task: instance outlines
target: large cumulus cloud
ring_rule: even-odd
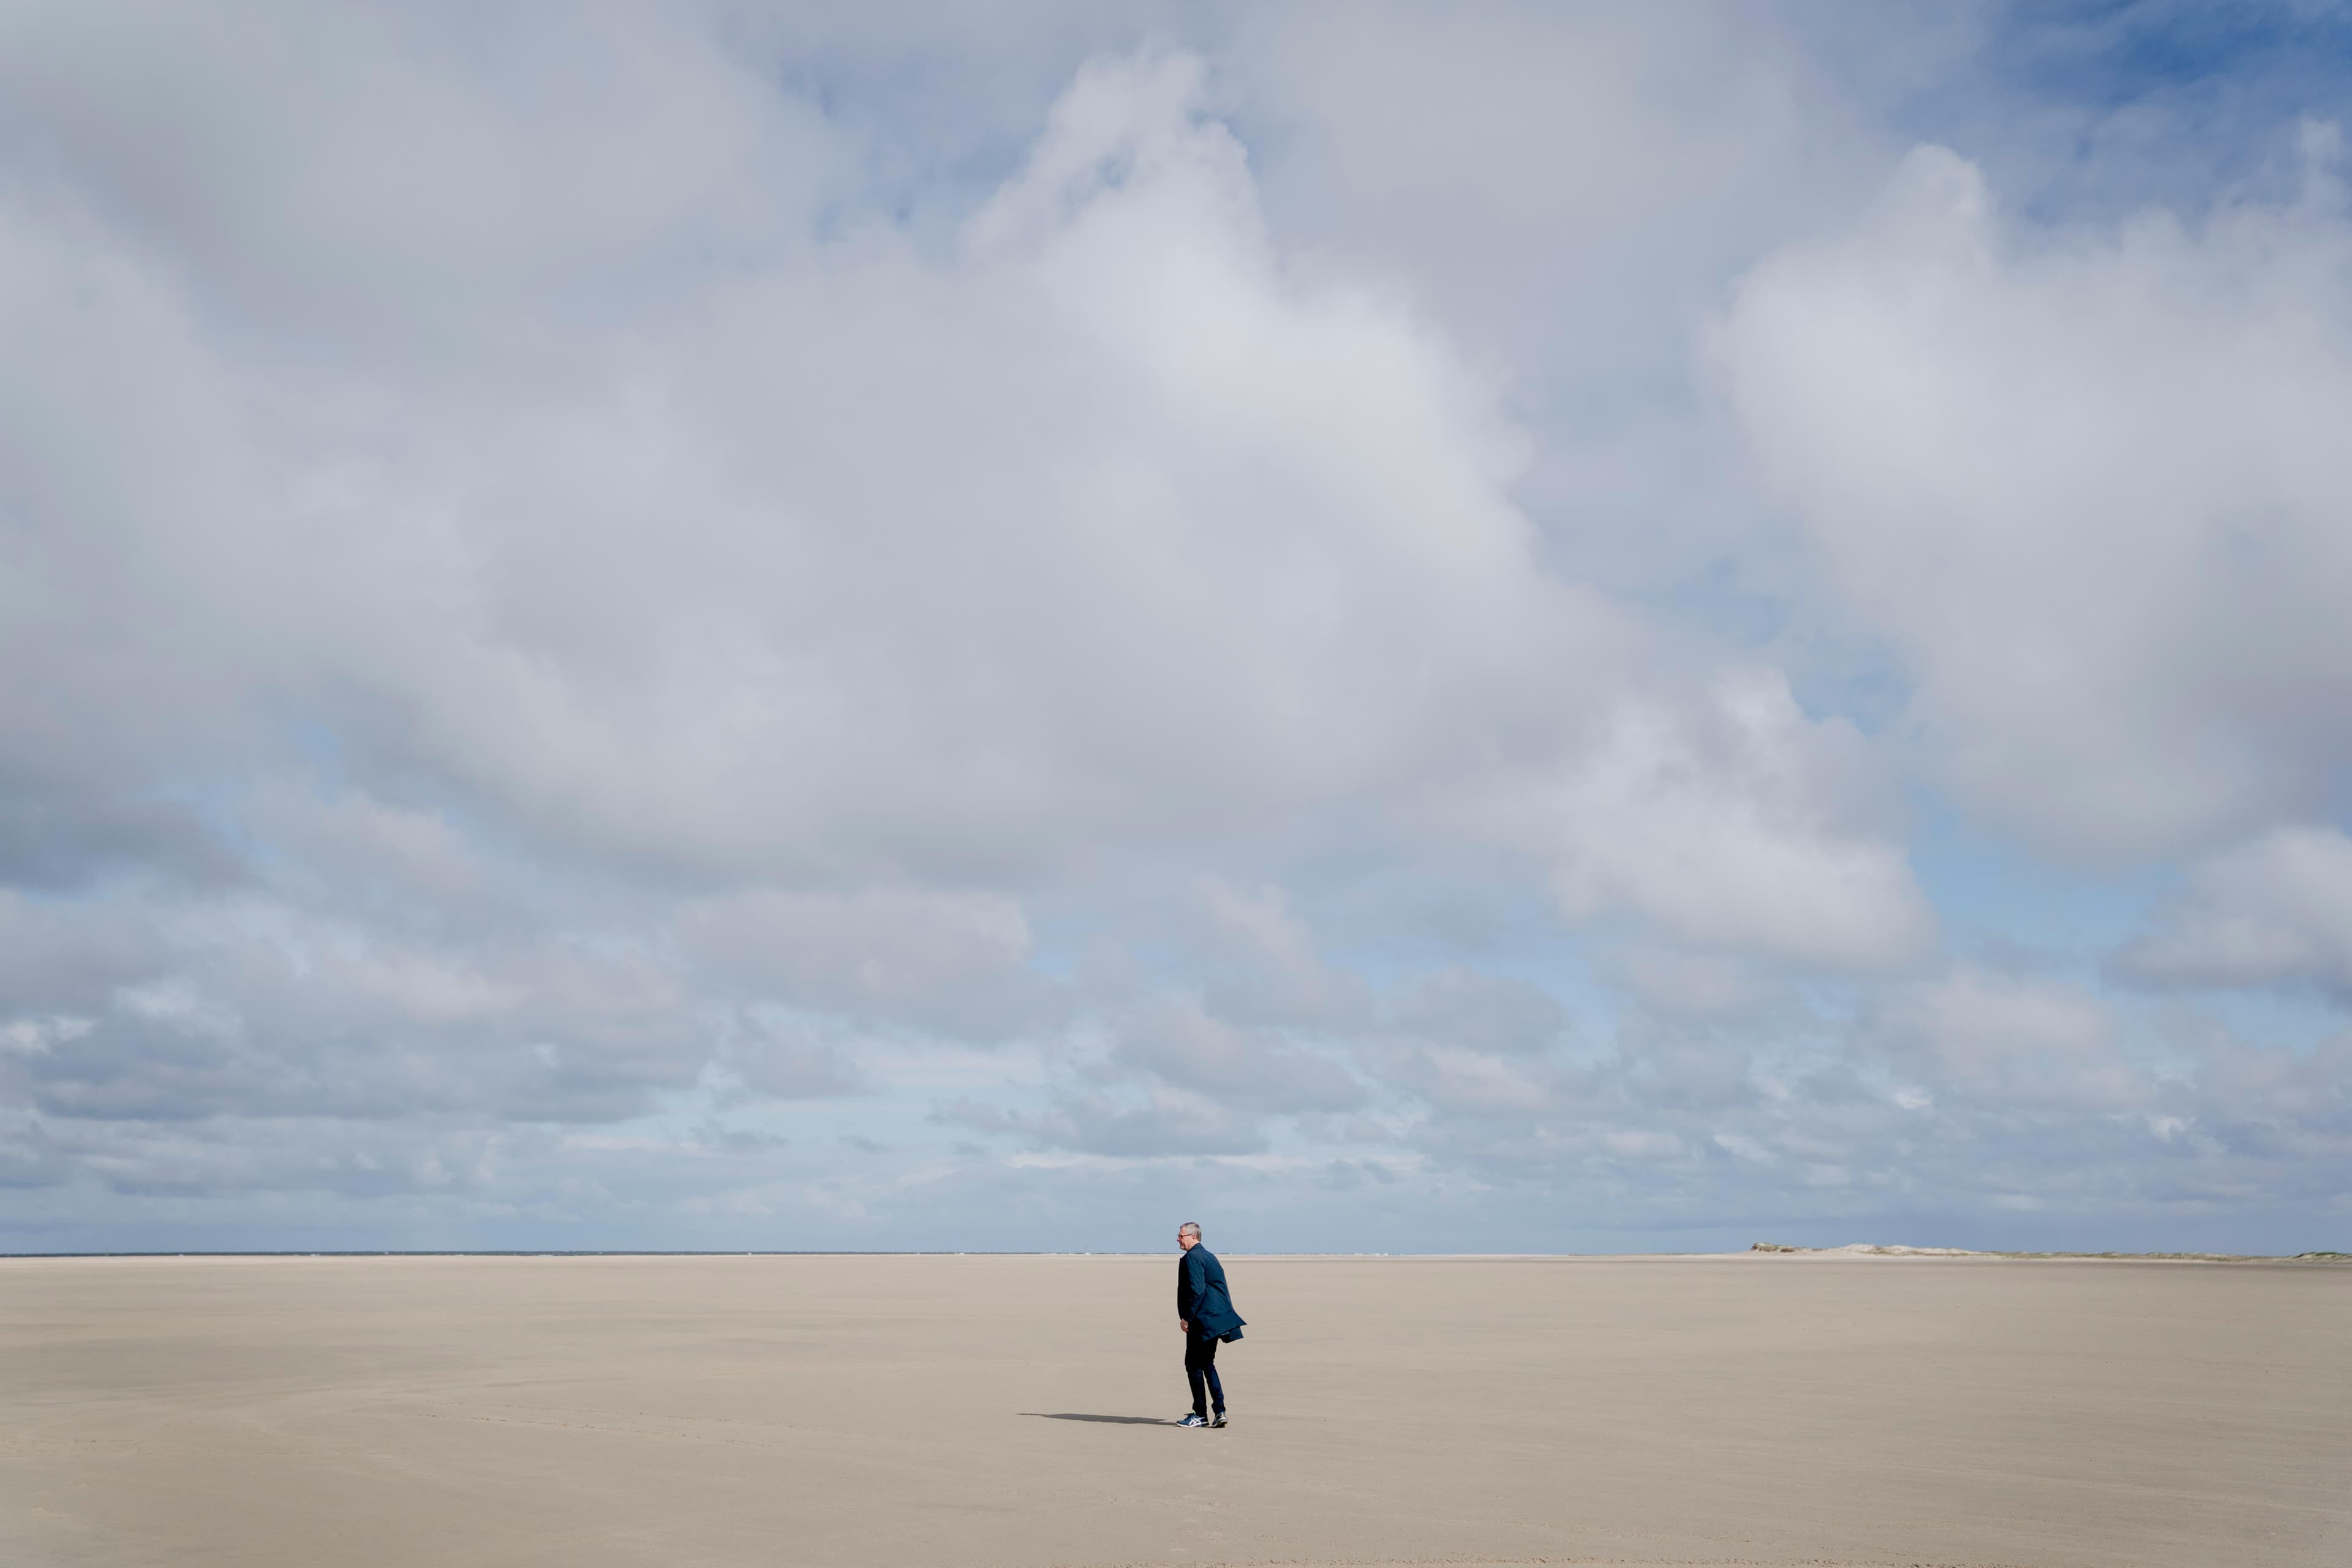
[[[2312,126],[2302,137],[2310,172],[2293,201],[2229,200],[2191,223],[2159,211],[2089,230],[2026,226],[2005,215],[1981,171],[1948,149],[1923,147],[1907,159],[1879,206],[1847,235],[1776,255],[1743,280],[1717,340],[1727,386],[1766,471],[1799,512],[1846,606],[1906,656],[1919,742],[1946,787],[2053,853],[2087,858],[2167,856],[2344,799],[2352,763],[2337,717],[2352,700],[2333,606],[2352,588],[2352,469],[2336,433],[2352,412],[2352,229],[2344,214],[2336,132]]]

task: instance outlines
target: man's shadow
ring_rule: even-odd
[[[1101,1424],[1175,1426],[1175,1422],[1160,1418],[1097,1414],[1022,1412],[1023,1415],[1034,1418]]]

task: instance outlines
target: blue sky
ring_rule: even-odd
[[[2352,678],[2336,609],[2352,589],[2352,229],[2344,188],[2352,15],[2339,5],[1102,6],[1037,1],[979,20],[948,6],[242,6],[203,16],[26,5],[0,32],[0,1247],[1157,1247],[1175,1210],[1243,1250],[1634,1250],[1794,1242],[2292,1251],[2342,1245],[2352,1210]]]

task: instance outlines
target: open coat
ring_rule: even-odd
[[[1243,1327],[1244,1321],[1234,1309],[1222,1264],[1205,1247],[1198,1244],[1180,1256],[1177,1297],[1178,1317],[1190,1323],[1192,1335],[1217,1340]]]

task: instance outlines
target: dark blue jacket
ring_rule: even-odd
[[[1191,1323],[1191,1332],[1202,1338],[1222,1338],[1244,1325],[1244,1321],[1234,1309],[1222,1264],[1204,1246],[1196,1245],[1180,1257],[1177,1292],[1178,1317]]]

